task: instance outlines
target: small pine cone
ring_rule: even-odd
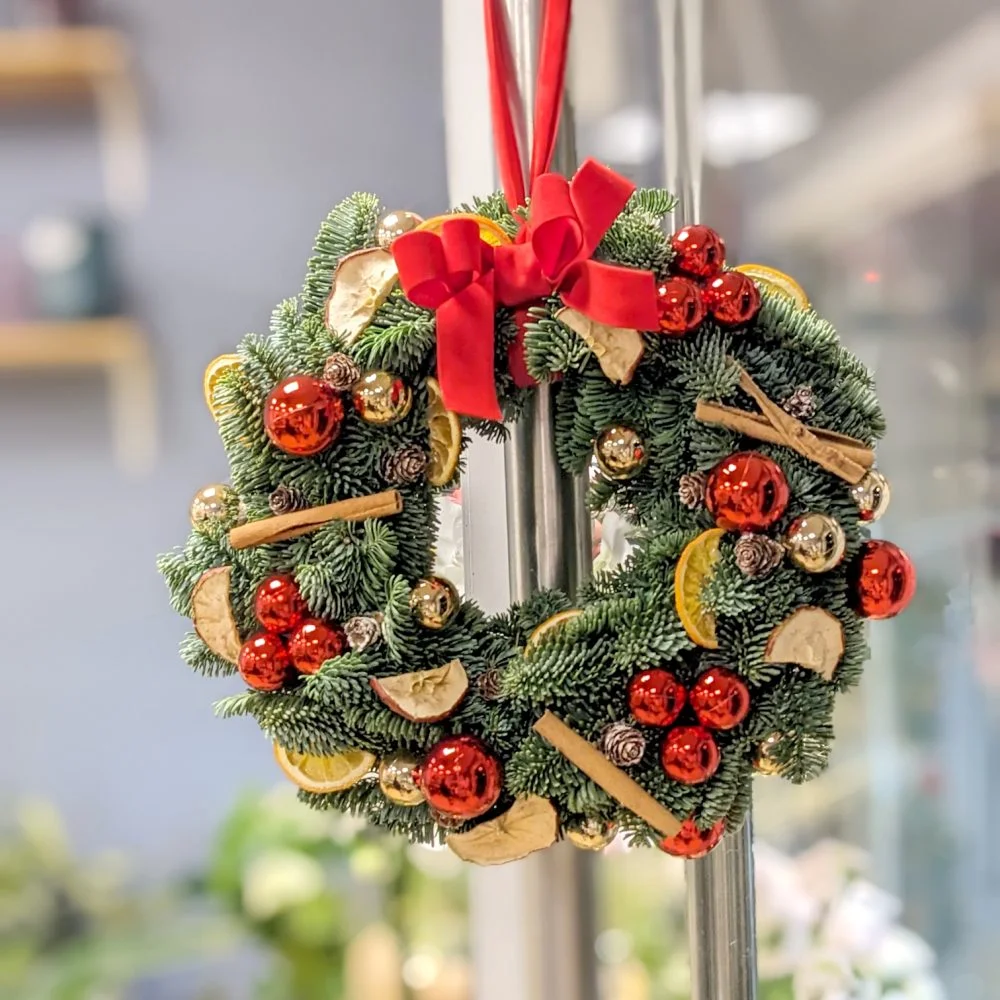
[[[477,680],[477,687],[482,698],[487,701],[494,701],[500,698],[501,690],[501,684],[502,674],[499,668],[495,667],[490,667],[482,673]]]
[[[388,483],[395,485],[403,485],[419,481],[424,475],[428,460],[427,453],[417,445],[409,444],[394,452],[384,455],[381,462],[381,471],[384,478]]]
[[[694,472],[681,475],[679,482],[678,495],[682,504],[690,509],[694,509],[703,504],[704,500],[707,477],[703,472]]]
[[[381,629],[382,614],[377,614],[351,617],[344,625],[344,630],[351,650],[358,653],[379,642],[382,636]]]
[[[809,421],[816,413],[816,400],[812,387],[808,385],[799,385],[782,403],[782,408],[793,417],[803,421]]]
[[[782,562],[785,552],[782,544],[764,535],[743,532],[734,547],[736,565],[744,575],[751,577],[760,577],[769,574]]]
[[[361,373],[360,368],[347,354],[337,352],[330,356],[326,361],[323,374],[323,380],[338,391],[346,391],[361,379]]]
[[[646,745],[645,739],[638,729],[625,722],[615,722],[604,728],[600,740],[600,749],[610,762],[620,767],[628,767],[636,765],[642,760]]]
[[[275,515],[281,515],[304,509],[310,505],[300,490],[280,484],[269,496],[269,505],[271,512]]]

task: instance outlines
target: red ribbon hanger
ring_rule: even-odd
[[[635,189],[630,181],[593,160],[586,161],[571,180],[548,170],[553,156],[563,100],[572,0],[544,0],[530,170],[526,178],[513,115],[519,96],[502,0],[484,0],[493,128],[502,187],[513,214],[527,204],[526,187],[531,191],[529,214],[513,244],[491,247],[481,240],[476,221],[462,218],[443,223],[440,235],[421,230],[398,237],[392,246],[403,290],[414,303],[436,311],[438,377],[446,407],[469,416],[498,420],[502,419],[494,378],[495,350],[494,314],[497,306],[522,307],[557,293],[567,305],[601,323],[644,330],[656,329],[658,321],[655,278],[652,273],[591,260],[597,246]],[[509,359],[518,384],[534,384],[527,375],[522,352]]]

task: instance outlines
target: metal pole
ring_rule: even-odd
[[[692,1000],[756,1000],[757,975],[751,819],[749,815],[740,832],[726,836],[718,847],[705,858],[687,863],[689,947],[692,976]],[[700,121],[702,98],[702,33],[703,13],[701,0],[659,0],[664,104],[664,144],[666,184],[679,198],[673,221],[676,227],[700,219],[702,169]]]
[[[592,574],[592,526],[583,501],[587,482],[563,473],[558,466],[554,443],[554,399],[551,385],[540,385],[534,392],[526,414],[513,429],[505,448],[509,572],[512,600],[522,601],[541,588],[559,588],[571,594]],[[529,860],[534,866],[536,975],[543,1000],[598,1000],[595,936],[593,858],[565,843]],[[523,155],[530,156],[531,123],[534,104],[541,3],[537,0],[504,0],[521,97],[520,136]],[[565,108],[554,169],[569,176],[575,167],[571,118]]]

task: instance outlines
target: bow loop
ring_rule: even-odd
[[[587,159],[575,174],[570,184],[570,194],[583,231],[583,250],[588,259],[594,252],[607,231],[626,205],[636,186],[628,179],[593,159]]]
[[[492,249],[481,241],[477,224],[471,220],[454,220],[443,223],[440,235],[423,229],[402,235],[393,242],[392,251],[399,273],[400,283],[408,298],[415,304],[434,311],[445,301],[492,268]]]
[[[529,237],[532,250],[539,263],[542,274],[551,282],[557,282],[569,266],[577,260],[583,249],[583,232],[571,194],[569,182],[562,175],[547,173],[537,178],[532,189],[529,229]]]

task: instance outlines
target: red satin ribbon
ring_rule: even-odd
[[[658,327],[654,274],[595,261],[590,258],[635,189],[631,182],[593,160],[586,161],[571,181],[549,171],[562,108],[572,0],[544,0],[532,153],[527,183],[531,186],[530,213],[514,244],[492,248],[481,240],[474,220],[445,222],[440,235],[421,230],[398,237],[392,246],[404,292],[416,304],[436,310],[438,376],[447,408],[470,416],[498,420],[501,416],[494,378],[494,312],[497,304],[520,308],[557,293],[567,305],[603,324],[647,330]],[[526,181],[514,113],[520,102],[502,0],[484,0],[493,128],[502,186],[513,213],[526,203]],[[524,363],[523,332],[509,354],[509,368],[518,385],[535,384]]]

